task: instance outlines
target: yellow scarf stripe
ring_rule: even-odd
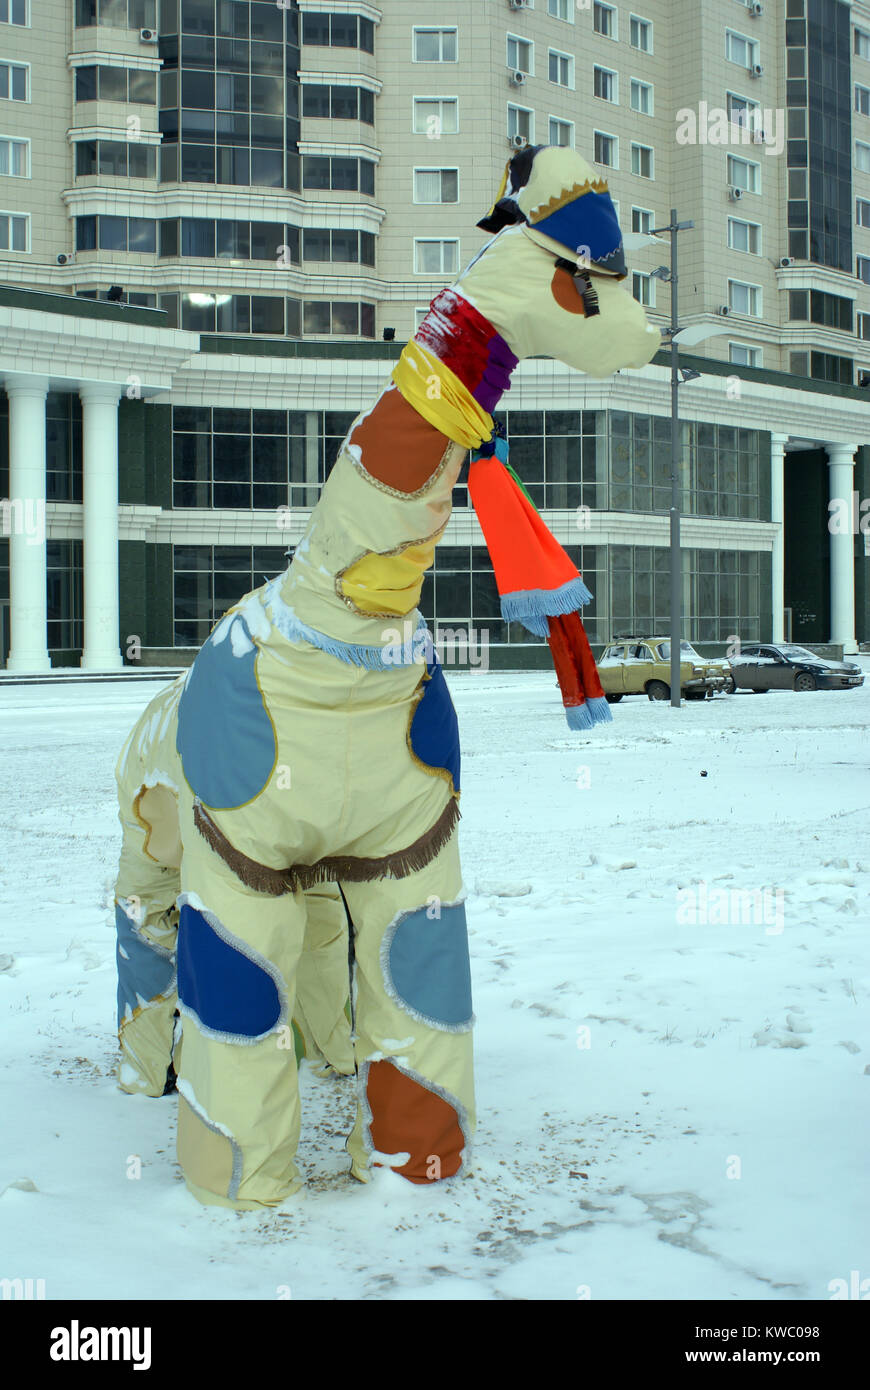
[[[412,338],[405,346],[392,375],[392,380],[402,395],[425,420],[450,439],[468,449],[476,449],[493,435],[493,419],[478,403],[467,388],[451,369],[421,344]]]

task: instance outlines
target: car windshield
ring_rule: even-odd
[[[702,659],[689,641],[681,641],[680,646],[680,650],[681,654],[700,660]],[[670,660],[671,641],[667,640],[659,643],[659,649],[661,657],[665,660]]]
[[[797,645],[788,644],[777,649],[788,658],[795,658],[804,660],[808,659],[814,661],[821,659],[807,649]]]

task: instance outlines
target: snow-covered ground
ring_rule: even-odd
[[[681,708],[634,698],[613,708],[614,724],[585,737],[568,731],[551,674],[448,674],[463,732],[462,838],[475,989],[478,1129],[473,1175],[451,1186],[414,1187],[386,1169],[366,1188],[348,1178],[343,1139],[351,1124],[354,1082],[303,1077],[303,1192],[276,1212],[240,1213],[197,1205],[174,1166],[174,1100],[124,1096],[115,1086],[114,953],[111,896],[119,838],[113,798],[112,764],[126,731],[158,687],[147,683],[0,689],[0,1013],[3,1019],[0,1070],[0,1278],[42,1278],[50,1298],[539,1299],[828,1299],[831,1280],[870,1277],[866,1169],[870,1059],[868,920],[870,916],[870,682],[858,692],[739,694]]]

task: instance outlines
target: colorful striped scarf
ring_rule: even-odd
[[[542,520],[509,464],[507,440],[495,431],[491,413],[510,384],[510,375],[519,360],[489,321],[455,290],[445,290],[436,297],[414,340],[408,343],[393,374],[393,382],[414,408],[447,437],[472,450],[469,467],[469,493],[489,551],[505,622],[520,622],[534,635],[546,638],[551,651],[569,727],[580,730],[612,719],[579,611],[592,597],[573,562]]]

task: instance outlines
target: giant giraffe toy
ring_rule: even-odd
[[[180,1012],[178,1157],[188,1186],[199,1201],[246,1209],[277,1205],[302,1185],[294,1156],[300,1128],[296,1054],[288,1039],[294,1018],[309,1055],[332,1073],[358,1073],[358,1116],[347,1142],[353,1176],[366,1182],[370,1164],[387,1162],[411,1182],[424,1183],[464,1172],[475,1122],[470,971],[458,847],[459,745],[456,720],[439,661],[417,608],[423,580],[450,517],[452,488],[470,450],[469,489],[489,547],[506,618],[523,622],[550,643],[570,726],[581,729],[610,717],[577,611],[590,597],[575,568],[541,521],[505,462],[505,442],[494,436],[492,414],[519,359],[543,354],[596,377],[648,364],[662,341],[626,288],[621,236],[607,186],[572,149],[530,146],[511,160],[483,229],[495,234],[450,289],[440,293],[377,400],[354,421],[288,570],[242,600],[219,621],[188,672],[154,699],[126,742],[117,770],[124,840],[117,888],[120,1084],[126,1091],[160,1095],[172,1070],[174,1013]],[[346,924],[350,927],[352,1033],[344,1013],[349,983]]]

